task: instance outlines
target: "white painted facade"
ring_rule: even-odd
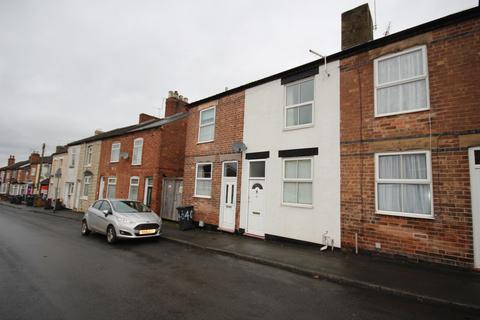
[[[69,146],[68,149],[67,166],[65,171],[64,184],[64,191],[62,197],[63,202],[67,208],[72,209],[76,208],[77,198],[77,190],[79,188],[78,167],[81,145],[75,145],[73,146]]]
[[[240,225],[248,234],[249,226],[249,202],[255,181],[249,180],[249,162],[245,154],[269,151],[269,158],[265,159],[265,173],[264,188],[261,193],[265,200],[265,206],[254,204],[265,210],[261,226],[264,235],[271,235],[322,244],[326,233],[336,248],[341,246],[340,205],[340,91],[339,61],[334,61],[327,64],[327,69],[330,76],[326,75],[322,65],[314,78],[314,91],[313,124],[296,129],[285,129],[286,89],[279,79],[245,90],[244,141],[247,149],[243,154],[242,183]],[[318,148],[318,155],[312,156],[312,205],[288,205],[283,203],[283,161],[290,158],[279,158],[279,150],[303,149],[304,148]]]

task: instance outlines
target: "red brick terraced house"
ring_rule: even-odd
[[[206,224],[216,226],[223,230],[231,232],[235,231],[239,227],[241,160],[242,162],[241,144],[243,137],[244,90],[231,90],[226,93],[214,96],[189,104],[186,141],[183,195],[183,202],[187,205],[193,205],[195,211],[194,218],[197,222],[201,221]]]
[[[172,92],[166,102],[165,118],[161,119],[141,113],[138,124],[114,130],[102,136],[102,140],[99,169],[98,199],[107,198],[126,198],[141,201],[148,205],[159,215],[162,210],[161,205],[163,184],[166,179],[174,180],[183,178],[186,125],[186,99]],[[174,220],[177,215],[173,204],[164,208],[163,217]],[[177,195],[178,199],[177,203],[181,204],[181,196]]]
[[[342,14],[342,56],[340,69],[341,111],[341,199],[342,245],[402,257],[469,268],[480,268],[480,50],[480,11],[478,7],[438,19],[373,41],[370,16],[367,5]]]

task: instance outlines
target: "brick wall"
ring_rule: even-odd
[[[151,207],[156,213],[160,214],[162,185],[163,177],[183,177],[185,141],[186,119],[184,118],[165,125],[161,127],[122,135],[108,139],[102,141],[102,148],[100,160],[99,176],[103,176],[105,181],[104,196],[105,197],[107,190],[108,177],[117,177],[115,198],[128,198],[131,177],[136,176],[140,178],[138,196],[138,201],[143,201],[145,192],[145,180],[148,176],[153,178],[152,200]],[[132,165],[133,145],[133,141],[137,138],[143,138],[143,145],[141,165]],[[128,159],[124,159],[120,158],[119,162],[114,163],[110,163],[112,143],[121,143],[121,147],[120,152],[126,152],[130,155]],[[99,194],[96,195],[98,200]]]
[[[381,253],[402,256],[412,259],[468,267],[473,267],[472,222],[467,147],[480,145],[480,114],[479,110],[480,92],[477,85],[480,81],[480,23],[477,19],[445,27],[392,44],[355,55],[341,61],[341,197],[342,243],[343,247],[354,247],[354,235],[358,232],[360,249],[374,251],[376,242],[381,243]],[[434,220],[379,215],[375,213],[375,181],[374,154],[380,151],[431,150],[434,212]],[[417,45],[427,45],[430,99],[430,110],[378,118],[374,118],[374,103],[373,60],[378,57],[412,47]]]
[[[232,146],[234,142],[243,142],[244,91],[230,95],[221,99],[200,105],[189,110],[185,155],[184,183],[183,200],[184,204],[189,204],[194,205],[195,211],[194,221],[202,220],[208,224],[219,225],[220,187],[221,189],[222,165],[223,161],[234,160],[238,162],[237,183],[236,229],[239,225],[240,196],[241,184],[241,168],[242,166],[240,153],[233,153]],[[196,166],[198,162],[213,162],[212,183],[212,189],[211,198],[207,199],[194,197]],[[199,116],[201,110],[211,107],[216,105],[215,134],[215,140],[212,142],[198,144]]]

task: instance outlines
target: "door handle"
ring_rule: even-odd
[[[262,214],[260,212],[256,211],[252,211],[252,214],[258,215]]]

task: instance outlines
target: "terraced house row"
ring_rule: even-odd
[[[194,206],[196,222],[222,230],[265,239],[290,239],[350,250],[355,248],[414,260],[446,264],[467,268],[480,268],[480,89],[480,27],[478,6],[373,41],[372,22],[368,5],[363,5],[342,14],[342,50],[329,56],[191,103],[174,91],[169,93],[164,119],[141,114],[137,124],[94,135],[71,143],[53,155],[49,197],[61,199],[68,208],[83,211],[95,200],[104,197],[129,198],[145,202],[165,218],[175,220],[175,207],[181,204]],[[14,182],[12,174],[21,163],[13,162],[7,167],[0,169],[1,191],[5,193]],[[54,177],[59,168],[63,175]]]

